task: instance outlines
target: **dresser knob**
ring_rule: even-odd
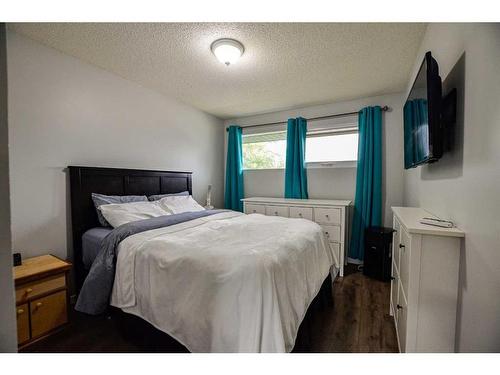
[[[36,302],[36,307],[38,308],[42,306],[44,304],[42,302],[38,302],[37,304]]]
[[[30,293],[34,290],[32,288],[28,288],[27,290],[26,288],[26,293]]]
[[[405,245],[401,244],[399,244],[399,248],[405,248]]]
[[[403,307],[401,305],[397,304],[397,309],[402,309]]]
[[[273,213],[276,215],[278,215],[278,212],[276,211]]]
[[[392,276],[390,278],[391,280],[395,280],[396,278]]]
[[[327,218],[329,218],[329,215],[327,214],[324,216]]]
[[[24,309],[18,309],[17,312],[18,315],[20,315],[24,313]]]
[[[297,214],[300,216],[298,217],[302,217],[302,213]]]

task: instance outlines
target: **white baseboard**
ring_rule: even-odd
[[[357,264],[357,265],[361,265],[363,264],[363,260],[362,262],[361,260],[348,257],[348,263]]]

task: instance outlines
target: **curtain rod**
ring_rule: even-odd
[[[332,118],[349,116],[351,115],[355,115],[359,113],[359,111],[355,112],[351,112],[341,113],[329,115],[310,118],[306,119],[308,121],[314,121]],[[283,124],[287,122],[285,121],[281,121],[279,122],[265,123],[252,125],[244,126],[241,127],[243,128],[250,128],[263,126],[276,125]],[[382,106],[381,109],[384,112],[389,110],[390,108],[387,106]],[[226,130],[228,129],[227,127]]]

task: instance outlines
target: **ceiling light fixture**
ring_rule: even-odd
[[[239,41],[232,39],[225,38],[223,39],[219,39],[213,42],[211,46],[211,51],[217,58],[221,62],[227,66],[231,64],[235,64],[238,60],[244,53],[244,47]]]

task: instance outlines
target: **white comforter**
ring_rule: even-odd
[[[258,214],[246,215],[234,212],[224,212],[164,228],[143,232],[127,238],[119,245],[115,280],[111,300],[112,305],[139,316],[173,337],[193,352],[289,352],[293,348],[299,326],[309,305],[318,292],[333,263],[333,257],[319,225],[307,220],[265,216]]]

